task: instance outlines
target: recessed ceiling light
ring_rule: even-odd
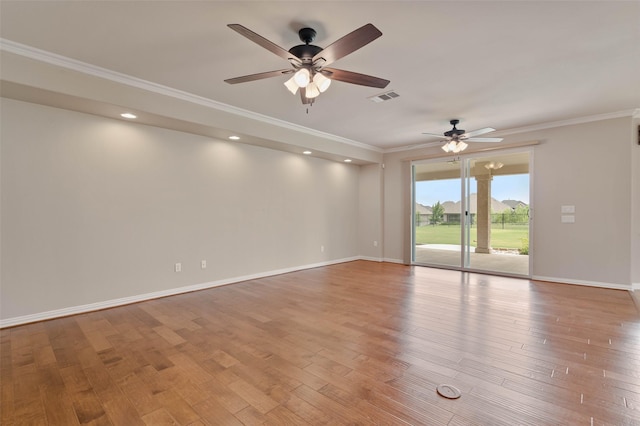
[[[312,153],[311,151],[307,150],[302,153],[306,155],[311,155]]]
[[[121,117],[129,119],[133,119],[137,118],[137,116],[131,113],[123,113],[122,112]]]
[[[345,162],[349,163],[353,161],[350,159],[345,159],[344,162]]]
[[[233,135],[228,137],[230,138],[228,139],[233,140],[238,140],[241,138],[238,136]]]

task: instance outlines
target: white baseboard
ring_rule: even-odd
[[[400,264],[405,264],[403,260],[401,259],[383,258],[383,261],[386,262]]]
[[[384,262],[384,259],[380,258],[365,256],[361,256],[357,259],[361,260],[377,262]]]
[[[535,275],[530,279],[540,281],[544,281],[556,283],[567,284],[579,285],[604,288],[620,290],[632,290],[632,285],[619,284],[615,283],[600,282],[580,280],[574,280],[554,277],[536,276]]]
[[[283,274],[297,271],[359,260],[405,264],[402,260],[398,259],[355,256],[356,257],[345,258],[311,264],[303,265],[236,277],[193,285],[110,300],[38,313],[4,319],[0,319],[0,328],[10,327],[72,315],[105,309],[184,293],[207,289],[239,282]],[[578,280],[571,280],[553,277],[533,276],[533,280],[615,289],[622,290],[640,290],[640,283],[633,283],[629,285]]]
[[[160,298],[190,292],[207,289],[239,282],[283,274],[297,271],[353,261],[362,259],[360,257],[353,257],[293,267],[219,280],[193,285],[115,299],[43,312],[5,319],[0,319],[0,328],[12,327],[29,323],[89,312]]]

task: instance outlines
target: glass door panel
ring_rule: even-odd
[[[470,229],[470,237],[465,248],[469,252],[464,266],[471,269],[518,275],[529,275],[528,245],[529,237],[529,152],[522,152],[513,154],[497,154],[467,159],[466,185],[468,189],[466,196],[468,208],[467,225]]]
[[[413,262],[421,264],[460,267],[462,254],[461,237],[462,210],[461,195],[461,169],[459,160],[440,162],[416,163],[413,166],[414,183],[413,222]]]

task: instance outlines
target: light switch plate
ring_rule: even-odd
[[[573,215],[562,215],[561,218],[561,222],[564,223],[575,223],[575,216]]]
[[[575,213],[575,206],[573,205],[562,205],[561,208],[561,213]]]

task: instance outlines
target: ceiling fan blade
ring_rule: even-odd
[[[230,84],[235,84],[253,81],[268,78],[279,76],[281,75],[293,73],[295,71],[292,69],[282,69],[284,70],[279,70],[260,73],[233,78],[224,80],[226,82]]]
[[[502,138],[465,138],[464,141],[477,142],[500,142],[504,139]]]
[[[422,133],[422,134],[430,136],[433,136],[441,138],[444,136],[442,134],[426,133]]]
[[[321,58],[325,60],[322,65],[328,65],[345,56],[359,49],[382,35],[382,34],[373,24],[369,23],[359,28],[339,39],[315,55],[312,60],[314,63]]]
[[[266,49],[279,56],[287,60],[292,60],[298,63],[302,63],[299,59],[288,51],[256,33],[243,26],[239,24],[228,24],[227,26],[245,37]]]
[[[390,81],[385,79],[358,73],[332,68],[323,68],[322,70],[324,74],[330,73],[328,77],[334,80],[371,87],[384,88],[388,85]]]
[[[468,138],[481,135],[484,134],[495,131],[496,129],[489,127],[485,128],[484,128],[469,132],[466,132],[463,136]]]

